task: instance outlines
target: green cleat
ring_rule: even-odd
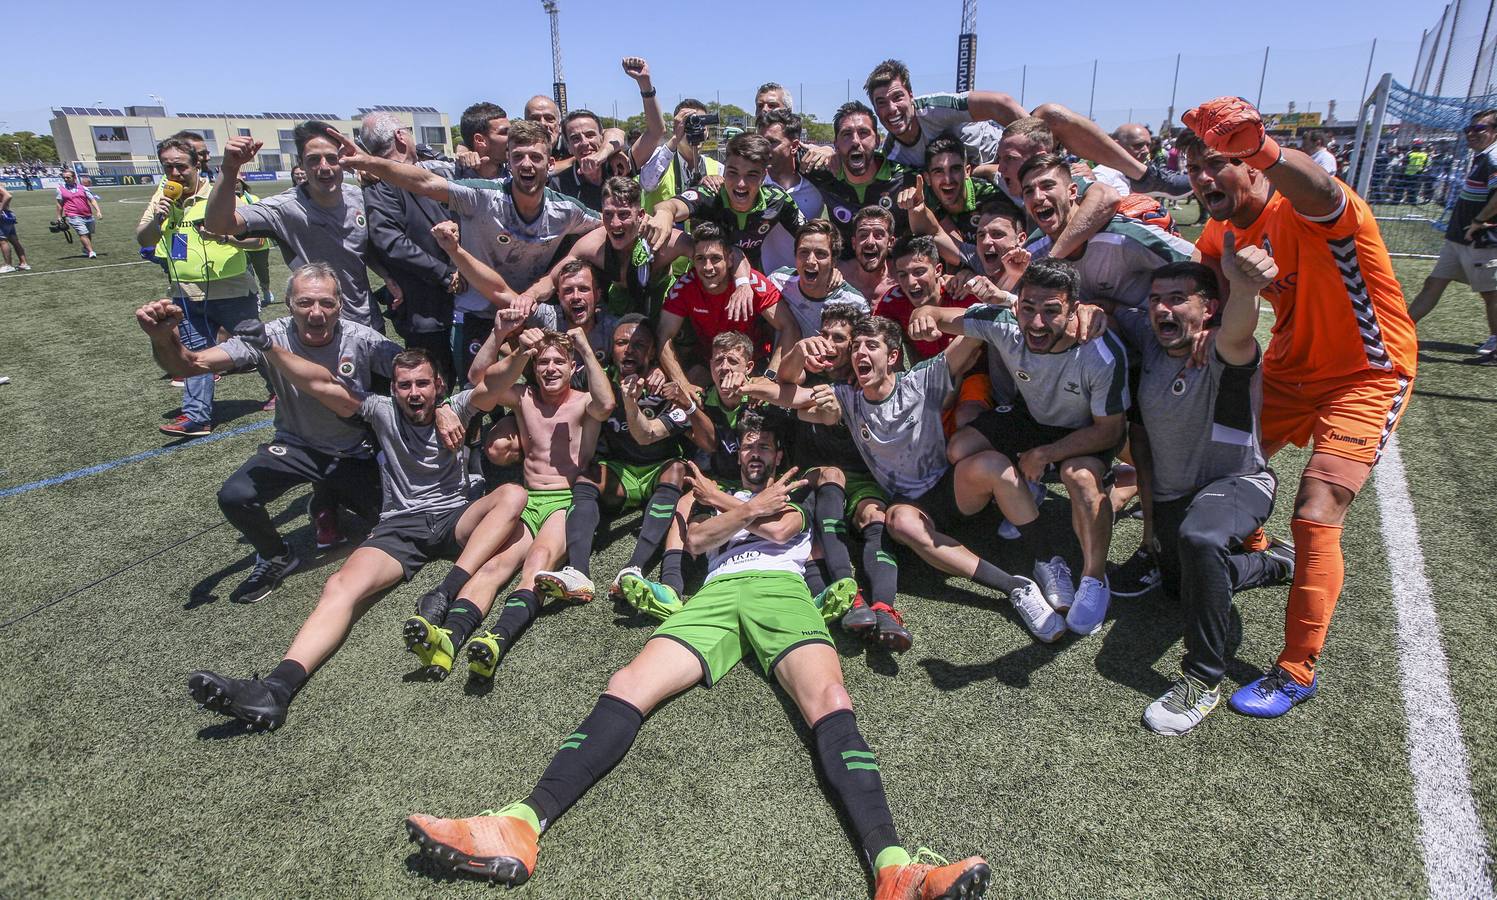
[[[824,619],[829,622],[843,616],[851,607],[858,592],[857,582],[851,577],[840,579],[829,586],[814,598],[814,603],[821,612]]]
[[[407,649],[416,655],[424,666],[424,674],[428,679],[439,681],[445,679],[451,672],[455,654],[450,638],[451,631],[434,625],[422,616],[416,615],[407,620],[404,626],[404,637]]]
[[[642,614],[661,621],[682,610],[684,605],[675,590],[667,585],[651,581],[627,570],[620,575],[620,588],[628,603]]]
[[[468,668],[470,680],[487,683],[492,681],[498,666],[503,657],[505,649],[500,636],[490,631],[485,632],[472,638],[467,645],[467,653],[469,661]]]

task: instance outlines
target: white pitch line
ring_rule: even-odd
[[[1418,534],[1417,524],[1396,435],[1392,436],[1374,472],[1383,538],[1389,564],[1397,618],[1397,643],[1403,700],[1408,724],[1408,753],[1430,897],[1441,900],[1492,900],[1495,893],[1487,871],[1489,860],[1484,833],[1472,795],[1468,755],[1449,678],[1449,669]]]
[[[85,271],[92,271],[114,267],[146,264],[146,260],[137,260],[129,262],[84,266],[66,269],[8,273],[0,276],[0,280],[14,278],[56,274]]]

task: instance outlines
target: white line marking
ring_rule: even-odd
[[[1436,900],[1490,900],[1495,896],[1488,872],[1489,858],[1483,829],[1476,812],[1471,788],[1469,759],[1449,679],[1448,665],[1418,535],[1417,525],[1396,434],[1389,441],[1374,472],[1383,538],[1389,564],[1397,617],[1397,642],[1403,699],[1408,723],[1408,750],[1416,805],[1421,827],[1421,841],[1430,894]]]
[[[57,274],[72,272],[101,270],[114,267],[146,264],[146,260],[137,260],[129,262],[76,267],[68,269],[22,272],[6,274],[0,278],[13,278]]]

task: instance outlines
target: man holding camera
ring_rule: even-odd
[[[62,174],[63,184],[58,186],[56,195],[57,209],[57,221],[54,225],[53,231],[62,231],[64,224],[78,234],[80,242],[87,258],[94,259],[98,256],[92,245],[91,235],[95,230],[97,221],[103,219],[98,203],[98,197],[87,187],[80,184],[76,173],[70,168],[65,168]]]
[[[173,137],[158,143],[157,156],[166,179],[147,207],[136,228],[136,238],[142,248],[154,248],[156,259],[164,265],[170,284],[171,297],[184,313],[177,327],[183,347],[197,352],[216,345],[217,329],[231,330],[240,321],[259,318],[259,306],[254,275],[249,271],[246,250],[264,247],[263,239],[237,239],[214,234],[202,227],[211,185],[203,175],[195,148],[189,140]],[[185,378],[181,415],[160,427],[161,432],[176,437],[202,437],[212,433],[214,374],[204,373]]]
[[[679,102],[674,111],[674,123],[672,135],[668,141],[657,149],[640,170],[640,176],[645,212],[652,214],[658,206],[688,188],[700,184],[704,177],[722,175],[722,165],[699,152],[699,147],[705,142],[707,126],[719,124],[719,117],[715,114],[708,115],[703,101],[688,98]]]

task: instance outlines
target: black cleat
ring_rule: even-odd
[[[871,638],[875,636],[873,631],[879,624],[876,614],[864,599],[860,591],[855,597],[851,608],[842,617],[840,621],[841,627],[845,630],[864,637]]]
[[[272,730],[284,724],[288,706],[278,700],[267,685],[257,677],[246,679],[230,678],[211,671],[201,670],[191,674],[188,679],[189,693],[200,706],[244,722],[252,729]]]
[[[289,575],[301,566],[301,561],[290,548],[281,555],[267,559],[257,554],[251,573],[230,595],[229,599],[233,602],[246,604],[255,603],[265,598]]]
[[[878,608],[874,611],[877,623],[876,641],[888,650],[899,653],[909,650],[913,642],[912,635],[903,624],[901,615],[891,608]]]
[[[438,587],[429,591],[420,598],[416,605],[416,614],[429,622],[439,624],[444,621],[453,599]]]

